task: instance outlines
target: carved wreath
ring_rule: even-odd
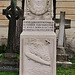
[[[27,2],[28,8],[30,12],[36,15],[40,15],[44,14],[48,11],[50,11],[50,4],[51,2],[50,1],[52,0],[46,0],[46,4],[47,3],[45,7],[42,11],[38,11],[33,8],[31,4],[31,1],[33,0],[27,0]],[[43,1],[44,1],[45,0],[43,0]],[[36,7],[36,9],[37,9],[37,8]]]

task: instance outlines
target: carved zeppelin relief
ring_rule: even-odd
[[[52,75],[51,59],[50,51],[49,47],[50,48],[51,41],[48,39],[39,38],[35,39],[36,38],[32,38],[30,39],[26,39],[24,49],[24,55],[25,61],[24,59],[25,63],[24,62],[25,66],[25,68],[23,65],[24,69],[24,74],[27,75]]]

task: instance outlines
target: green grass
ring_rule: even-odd
[[[4,59],[4,57],[3,53],[0,57],[0,61],[3,57]]]
[[[20,55],[18,53],[17,56],[18,60],[20,57]]]
[[[19,73],[17,72],[0,72],[0,75],[19,75]]]
[[[57,75],[75,75],[75,69],[70,68],[58,67],[57,70]]]
[[[74,59],[70,59],[70,62],[75,63],[75,59],[73,58]]]
[[[7,49],[7,45],[6,44],[2,44],[0,47],[0,54],[2,53],[6,53],[5,52]]]
[[[72,67],[72,69],[75,69],[75,64],[73,64]]]

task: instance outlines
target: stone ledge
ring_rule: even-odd
[[[1,59],[0,64],[0,73],[1,71],[5,72],[9,71],[10,72],[18,72],[19,70],[19,59],[17,59],[17,54],[15,53],[4,53],[4,57],[5,58]]]
[[[19,68],[15,68],[10,66],[3,66],[1,67],[0,68],[0,72],[19,72]]]
[[[66,61],[64,62],[68,61],[68,55],[66,54],[57,54],[57,61],[63,62]]]
[[[16,61],[12,60],[4,59],[2,59],[0,63],[0,66],[9,66],[7,65],[12,66],[18,67],[19,66],[19,62],[16,58]]]
[[[61,62],[57,61],[57,63],[56,61],[57,67],[62,67],[71,68],[72,67],[72,63],[70,62],[65,61],[67,62]]]
[[[15,53],[4,53],[4,58],[13,58],[11,59],[17,58],[17,54]]]

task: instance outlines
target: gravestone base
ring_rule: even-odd
[[[62,61],[60,62],[68,61],[68,55],[66,54],[57,54],[57,61]]]
[[[42,31],[38,32],[39,31],[32,32],[34,31],[28,32],[30,31],[24,31],[21,33],[20,42],[20,75],[56,75],[56,36],[54,32],[50,32],[48,31],[49,32],[45,31],[47,32]]]
[[[61,55],[65,54],[64,55],[66,54],[65,51],[64,47],[58,46],[57,47],[57,54],[63,54]]]
[[[70,61],[68,60],[68,56],[65,51],[64,47],[58,47],[57,50],[57,65],[58,67],[62,67],[71,68],[72,67],[72,63],[67,61]]]
[[[72,63],[70,62],[65,61],[63,62],[57,61],[56,65],[57,63],[57,67],[61,67],[70,68],[72,67]]]
[[[5,52],[4,57],[5,58],[1,59],[0,66],[0,71],[3,72],[8,72],[6,71],[13,72],[18,72],[19,70],[19,60],[17,58],[17,54],[15,53],[6,53]]]

